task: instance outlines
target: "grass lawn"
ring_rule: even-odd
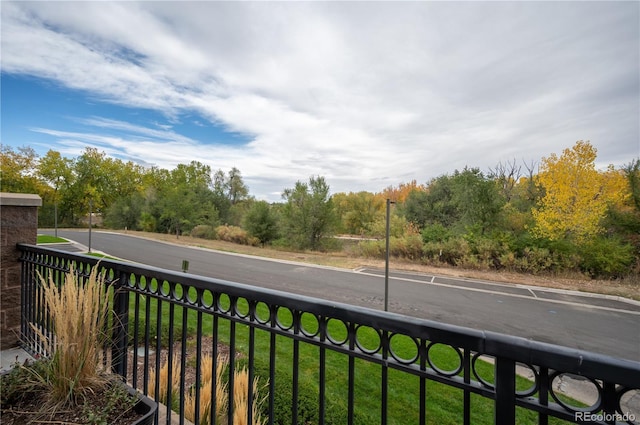
[[[66,239],[49,235],[37,235],[37,244],[54,243],[63,243],[70,242]]]
[[[278,335],[276,339],[274,410],[277,424],[291,423],[291,408],[293,373],[293,354],[297,349],[299,354],[298,373],[299,390],[298,401],[298,423],[318,423],[319,371],[323,361],[325,369],[326,413],[325,424],[347,424],[349,381],[349,362],[353,361],[355,382],[353,390],[354,404],[354,423],[364,425],[381,422],[381,386],[383,369],[381,365],[361,359],[350,360],[349,356],[305,342],[295,342],[290,338]],[[388,369],[388,424],[419,424],[420,378],[402,371]],[[454,387],[428,380],[426,386],[427,424],[457,424],[463,421],[463,391]],[[250,355],[254,356],[256,373],[260,377],[261,387],[265,388],[269,376],[271,333],[255,329],[255,350],[249,354],[250,327],[243,324],[235,324],[235,349],[242,354],[238,361],[245,363]],[[475,424],[493,423],[494,405],[493,400],[471,394],[471,421]],[[458,357],[450,346],[431,351],[431,359],[440,369],[455,370],[459,362]],[[150,311],[151,340],[157,333],[157,300],[140,296],[140,321],[144,322],[145,308]],[[409,337],[392,338],[393,352],[404,358],[413,358],[416,352],[415,345]],[[377,332],[370,328],[360,328],[357,333],[358,344],[368,349],[378,347],[380,339]],[[327,325],[328,334],[335,340],[346,340],[347,333],[345,325],[338,320],[330,320]],[[230,321],[220,318],[217,333],[218,341],[229,344],[231,328]],[[307,334],[314,334],[318,328],[318,320],[312,314],[302,314],[301,325]],[[518,408],[516,422],[520,424],[535,424],[539,421],[535,412]],[[168,341],[169,303],[163,302],[161,314],[161,340]],[[492,381],[494,366],[481,360],[476,363],[476,369],[483,379]],[[175,306],[174,319],[174,341],[179,341],[182,330],[182,307]],[[189,310],[186,323],[188,335],[195,336],[197,325],[197,312]],[[212,317],[203,313],[202,335],[211,337],[214,332]],[[281,308],[278,312],[278,321],[286,327],[293,323],[291,312]],[[270,315],[266,305],[258,303],[256,314],[264,322]],[[516,384],[518,391],[530,388],[532,383],[518,375]],[[130,300],[130,317],[129,330],[133,330],[135,295]],[[246,300],[240,300],[237,307],[242,315],[249,311]],[[228,297],[223,296],[220,301],[222,309],[228,309],[231,303]],[[211,293],[205,292],[204,302],[209,306],[212,302]],[[140,323],[139,341],[144,335],[144,324]],[[559,424],[567,422],[550,418],[549,424]],[[182,290],[179,286],[173,296],[182,297]],[[165,283],[161,291],[168,294],[169,286]],[[265,397],[267,390],[263,389],[260,398]],[[157,282],[151,281],[152,288],[157,287]],[[262,408],[269,407],[266,400]],[[188,298],[196,298],[191,292]]]

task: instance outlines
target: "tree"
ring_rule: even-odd
[[[293,189],[284,189],[282,196],[286,201],[282,209],[285,233],[288,240],[292,245],[300,249],[319,249],[322,238],[331,233],[335,222],[335,214],[332,201],[329,195],[329,187],[324,178],[319,176],[310,178],[308,184],[298,181]]]
[[[499,192],[498,187],[495,182],[484,177],[483,173],[477,168],[465,168],[462,172],[456,171],[453,177],[453,199],[460,214],[460,224],[466,227],[476,227],[480,230],[480,234],[484,235],[488,229],[496,226],[500,218],[500,213],[505,203],[504,197]]]
[[[375,195],[369,192],[364,191],[356,193],[341,193],[337,194],[332,197],[337,214],[341,222],[341,232],[356,235],[369,235],[373,229],[374,223],[385,215],[385,199],[380,195]]]
[[[226,223],[231,222],[236,222],[232,207],[248,199],[249,190],[242,178],[241,173],[237,168],[233,167],[226,175],[222,169],[217,170],[213,175],[211,186],[214,198],[214,202],[218,211],[219,211],[221,220]]]
[[[278,233],[277,220],[274,214],[272,213],[270,205],[264,201],[258,201],[252,203],[252,204],[244,218],[244,227],[250,235],[257,238],[263,246],[276,238]]]
[[[244,200],[248,197],[249,190],[243,180],[239,169],[233,167],[228,173],[228,178],[226,184],[228,196],[231,205],[234,205],[240,201]]]
[[[59,210],[58,206],[60,199],[60,192],[64,192],[72,185],[74,180],[73,167],[73,161],[64,157],[57,151],[49,150],[46,155],[39,160],[37,168],[39,174],[43,180],[53,188],[52,202],[54,205],[54,222],[57,223],[59,214]],[[66,206],[61,210],[63,211],[62,217],[68,216],[64,212],[70,208]],[[43,208],[47,204],[43,200]]]
[[[554,154],[542,160],[537,182],[546,193],[532,212],[536,224],[532,230],[534,235],[552,240],[565,239],[572,239],[579,243],[585,242],[602,232],[601,222],[604,217],[610,204],[615,203],[622,193],[607,191],[606,178],[595,169],[596,149],[587,141],[579,141],[570,149],[565,149],[559,158]]]
[[[421,229],[430,224],[439,223],[448,228],[452,226],[459,221],[461,215],[454,197],[454,189],[452,176],[443,175],[431,180],[427,185],[427,191],[415,190],[410,192],[403,206],[403,211],[407,220],[413,223]]]
[[[22,147],[15,151],[9,146],[2,145],[0,153],[0,189],[5,192],[22,193],[34,193],[41,194],[45,188],[42,183],[38,178],[37,171],[37,164],[38,156],[34,150],[30,147]]]

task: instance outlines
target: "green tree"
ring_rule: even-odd
[[[173,233],[177,236],[199,224],[214,225],[218,223],[218,212],[214,204],[213,195],[210,188],[212,182],[211,180],[210,167],[197,161],[193,161],[189,164],[180,164],[167,175],[159,175],[158,205],[160,213],[159,222],[164,229]]]
[[[421,229],[430,224],[439,223],[445,227],[449,228],[459,221],[461,216],[456,199],[454,197],[454,188],[452,176],[443,175],[430,181],[427,185],[426,191],[418,190],[411,191],[403,205],[402,210],[404,215],[408,221],[413,223]]]
[[[282,196],[286,202],[282,208],[284,233],[289,243],[300,249],[316,249],[320,247],[322,238],[331,234],[335,223],[335,214],[332,201],[329,195],[329,186],[322,176],[315,177],[311,176],[308,183],[297,181],[294,188],[284,190]]]
[[[2,145],[0,149],[0,190],[5,192],[41,194],[45,189],[38,177],[37,171],[38,155],[31,147],[19,147],[16,152],[10,146]]]
[[[64,157],[57,151],[49,150],[46,155],[39,160],[37,168],[39,176],[53,189],[52,200],[43,200],[43,205],[42,212],[46,217],[40,217],[40,224],[47,223],[63,222],[70,217],[67,213],[70,207],[69,205],[59,206],[61,194],[68,190],[74,182],[73,161]],[[46,213],[46,209],[50,210],[48,203],[53,204],[53,220]]]
[[[473,227],[478,228],[481,235],[484,235],[488,230],[497,226],[500,219],[500,213],[505,203],[504,197],[499,192],[498,186],[494,181],[487,179],[478,168],[466,168],[461,172],[456,171],[453,177],[453,200],[460,214],[460,224],[466,228]]]
[[[375,195],[369,192],[362,191],[357,193],[351,192],[347,194],[343,193],[335,194],[332,198],[338,217],[340,217],[340,232],[356,235],[370,235],[377,220],[384,218],[385,212],[385,201],[381,195]]]
[[[278,224],[276,216],[271,210],[271,206],[266,201],[258,201],[252,203],[244,218],[244,227],[250,235],[257,238],[260,242],[263,245],[270,242],[276,238],[278,234]]]
[[[243,180],[239,169],[233,167],[226,175],[222,169],[217,170],[214,174],[211,182],[215,205],[220,215],[220,219],[225,223],[239,224],[242,220],[238,216],[238,212],[242,212],[243,208],[231,208],[248,199],[249,189]]]

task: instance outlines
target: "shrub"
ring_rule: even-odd
[[[443,242],[450,238],[450,234],[449,230],[439,223],[433,223],[435,224],[426,225],[421,233],[423,242],[425,243],[434,242]]]
[[[423,245],[421,237],[418,235],[413,235],[402,238],[391,237],[390,239],[389,254],[394,257],[412,260],[420,260],[423,256]]]
[[[580,252],[582,259],[580,263],[580,269],[593,277],[612,278],[620,277],[626,274],[629,268],[633,264],[634,258],[634,251],[632,246],[616,238],[597,238],[589,243],[581,247]]]
[[[434,263],[443,263],[455,266],[460,264],[462,260],[465,256],[470,256],[471,250],[469,243],[461,237],[455,237],[442,242],[430,242],[423,245],[423,252],[426,259]]]
[[[363,256],[369,258],[384,258],[385,252],[385,240],[368,240],[359,242],[357,246],[357,251]]]
[[[209,239],[215,239],[217,235],[216,230],[213,226],[209,225],[197,225],[190,231],[190,236],[198,238]]]
[[[215,230],[217,239],[224,241],[240,244],[247,245],[255,246],[259,245],[259,241],[257,238],[249,236],[247,232],[241,228],[236,226],[222,225],[215,228]]]

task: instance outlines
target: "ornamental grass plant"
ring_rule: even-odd
[[[45,307],[50,319],[51,329],[47,331],[32,324],[34,330],[44,343],[45,351],[49,354],[48,369],[45,374],[36,374],[35,379],[48,388],[52,403],[73,404],[86,394],[104,388],[109,379],[106,368],[101,359],[102,350],[107,339],[106,328],[110,307],[109,298],[106,288],[104,274],[98,274],[98,266],[93,267],[88,277],[83,279],[73,266],[65,275],[63,284],[59,285],[55,282],[52,273],[47,278],[40,276]]]
[[[99,274],[96,264],[88,276],[84,276],[73,267],[63,277],[63,281],[58,283],[52,274],[45,276],[39,275],[42,300],[46,326],[31,324],[45,354],[42,358],[20,365],[16,364],[10,372],[0,377],[0,407],[1,423],[10,425],[37,423],[111,425],[131,424],[142,416],[134,409],[139,400],[137,396],[130,394],[119,377],[110,373],[103,349],[108,341],[107,329],[111,303],[109,291],[105,282],[105,274]]]

